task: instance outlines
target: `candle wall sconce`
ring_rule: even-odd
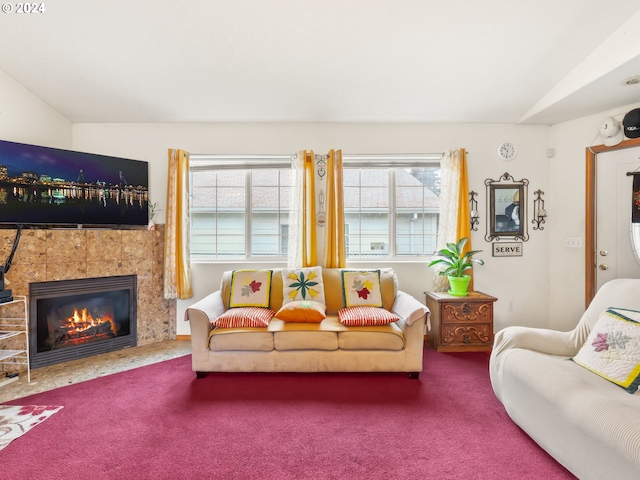
[[[545,193],[539,189],[533,193],[537,196],[535,197],[533,204],[533,209],[534,217],[531,222],[536,225],[532,228],[535,230],[542,230],[545,228],[540,225],[545,223],[545,218],[547,215],[544,204],[544,201],[541,196]]]
[[[470,214],[471,230],[476,231],[479,224],[479,216],[478,211],[477,202],[475,198],[478,194],[476,191],[469,192]]]

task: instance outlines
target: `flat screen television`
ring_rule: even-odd
[[[148,162],[117,157],[59,149],[0,140],[0,227],[22,225],[26,228],[63,226],[72,227],[95,227],[144,226],[148,225]]]

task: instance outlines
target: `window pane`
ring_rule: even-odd
[[[431,188],[437,188],[439,193],[440,177],[440,168],[431,167],[427,168],[396,169],[396,214],[395,219],[396,233],[395,240],[396,256],[430,255],[435,252],[437,234],[439,203],[439,196]]]
[[[344,182],[345,222],[348,226],[349,235],[347,237],[348,246],[347,253],[348,258],[356,258],[389,256],[389,219],[390,205],[389,172],[388,168],[380,169],[362,169],[345,169]]]

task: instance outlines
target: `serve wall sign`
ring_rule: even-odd
[[[493,250],[493,256],[496,257],[518,256],[522,256],[522,242],[496,243],[498,242],[492,244]]]

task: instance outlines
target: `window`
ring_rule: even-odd
[[[192,155],[191,169],[191,256],[196,260],[286,259],[289,227],[290,156],[224,157],[220,160],[208,161]],[[347,260],[374,258],[395,259],[430,255],[435,251],[439,211],[439,155],[431,155],[426,163],[423,159],[405,158],[400,164],[392,155],[376,156],[365,161],[362,157],[343,155],[344,167],[345,228]]]
[[[430,255],[435,252],[439,214],[439,164],[434,166],[407,168],[345,168],[344,175],[345,220],[347,236],[347,259],[382,258],[403,258]]]
[[[253,257],[287,257],[287,246],[290,176],[290,169],[253,169],[251,170],[209,170],[192,172],[191,191],[191,253],[194,258],[203,259],[241,259]]]

